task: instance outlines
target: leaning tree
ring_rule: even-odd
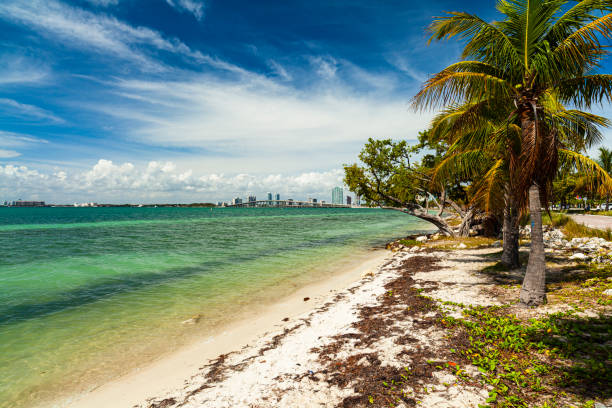
[[[444,207],[448,206],[455,210],[462,219],[459,235],[466,236],[469,232],[469,227],[474,215],[474,208],[464,209],[450,197],[448,184],[432,183],[431,176],[431,171],[436,163],[434,156],[425,156],[420,163],[411,161],[411,155],[415,150],[414,146],[409,146],[405,140],[396,142],[389,139],[377,140],[370,138],[359,155],[360,164],[345,165],[345,183],[349,189],[364,198],[368,204],[387,209],[399,211],[416,217],[432,224],[438,228],[441,233],[448,236],[455,236],[455,232],[443,216]],[[438,204],[439,211],[432,211],[428,205],[431,200]],[[421,133],[420,138],[425,139],[425,135]]]

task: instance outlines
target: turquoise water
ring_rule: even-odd
[[[0,407],[21,407],[37,405],[66,394],[85,390],[197,338],[210,335],[225,324],[285,296],[301,286],[323,279],[346,265],[349,259],[361,260],[372,247],[414,231],[430,230],[429,225],[400,213],[374,209],[269,209],[147,208],[0,208]],[[197,325],[180,324],[194,315],[201,316]]]

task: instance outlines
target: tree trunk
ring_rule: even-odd
[[[529,205],[531,221],[531,242],[530,253],[526,273],[523,282],[520,295],[520,300],[523,305],[530,306],[536,306],[546,303],[546,269],[542,225],[541,205],[538,185],[534,184],[529,189]]]
[[[462,237],[468,237],[469,235],[471,224],[474,218],[475,213],[474,208],[470,207],[462,216],[462,221],[459,230],[459,236]]]
[[[519,252],[519,234],[518,211],[514,201],[509,193],[506,193],[506,200],[503,219],[503,249],[501,257],[501,262],[510,269],[515,269],[520,267]]]
[[[416,210],[403,208],[393,207],[381,206],[381,208],[391,210],[400,211],[406,214],[411,215],[428,222],[432,224],[438,228],[439,232],[447,236],[455,237],[455,234],[452,229],[448,224],[445,219],[439,216],[431,214],[423,209],[421,210]]]

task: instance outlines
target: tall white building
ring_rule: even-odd
[[[340,187],[334,187],[332,190],[332,204],[343,204],[343,189]]]

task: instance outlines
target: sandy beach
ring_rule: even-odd
[[[364,341],[355,331],[365,309],[380,307],[380,297],[390,290],[384,286],[410,276],[411,288],[425,288],[441,300],[464,301],[494,304],[494,300],[482,294],[486,281],[470,273],[482,266],[477,257],[470,264],[464,260],[470,257],[470,252],[450,253],[426,253],[378,251],[374,253],[369,261],[319,284],[303,288],[281,303],[272,306],[258,318],[237,323],[212,339],[192,345],[131,374],[75,398],[67,404],[72,407],[194,407],[309,407],[336,406],[350,400],[356,391],[347,383],[330,381],[329,364],[342,360],[357,352],[365,362],[375,353],[376,365],[418,366],[426,356],[440,356],[438,341],[443,334],[428,325],[420,326],[418,318],[399,320],[393,307],[375,312],[376,316],[395,319],[394,328],[364,335],[374,337]],[[459,407],[476,407],[486,394],[479,388],[456,387],[449,391],[444,388],[428,394],[426,401],[437,406]],[[451,379],[432,377],[430,383],[421,385],[435,390]],[[416,363],[411,356],[413,352],[419,356]]]
[[[567,260],[565,252],[550,248],[549,255],[558,259],[550,265],[552,279],[549,288],[549,304],[535,309],[520,307],[516,301],[522,271],[493,272],[500,249],[488,241],[476,241],[461,250],[456,242],[410,247],[394,244],[386,251],[373,252],[369,261],[320,283],[303,288],[254,319],[237,323],[211,340],[198,343],[70,401],[70,407],[206,408],[323,407],[479,407],[496,400],[498,393],[517,383],[512,392],[527,401],[555,400],[561,390],[570,392],[559,406],[575,406],[576,402],[588,404],[592,397],[604,395],[602,407],[607,407],[612,400],[605,397],[606,379],[597,373],[597,384],[589,380],[559,387],[553,371],[559,368],[570,370],[584,358],[573,354],[575,343],[597,356],[606,345],[607,336],[598,333],[606,326],[611,309],[603,290],[610,285],[605,281],[589,279],[590,285],[572,286],[577,273],[588,277],[591,272],[572,269],[580,266]],[[521,345],[528,338],[531,346],[505,346],[519,354],[508,354],[502,368],[489,367],[491,359],[501,359],[505,348],[495,349],[504,341],[518,341]],[[565,322],[554,320],[573,315],[575,324],[584,324],[591,332],[587,344],[582,333],[562,332]],[[539,386],[539,375],[528,378],[533,367],[540,367],[550,385]],[[531,389],[510,378],[510,374],[532,383]],[[567,296],[578,298],[585,309],[578,308]],[[517,373],[513,361],[522,361],[522,367]],[[489,355],[485,361],[475,350]],[[564,335],[549,336],[552,329]],[[545,347],[541,341],[554,342]],[[481,331],[481,325],[490,327]]]
[[[108,407],[111,400],[113,407],[132,407],[136,405],[147,406],[146,401],[181,388],[187,380],[201,373],[201,367],[221,355],[239,350],[267,339],[277,332],[281,332],[328,301],[330,297],[359,281],[363,275],[371,274],[383,265],[393,255],[387,250],[373,250],[366,261],[355,264],[347,261],[348,268],[335,274],[320,282],[303,287],[279,302],[268,306],[255,317],[229,324],[219,333],[176,351],[147,366],[138,369],[127,375],[82,394],[54,402],[49,406],[62,406],[92,408]]]

